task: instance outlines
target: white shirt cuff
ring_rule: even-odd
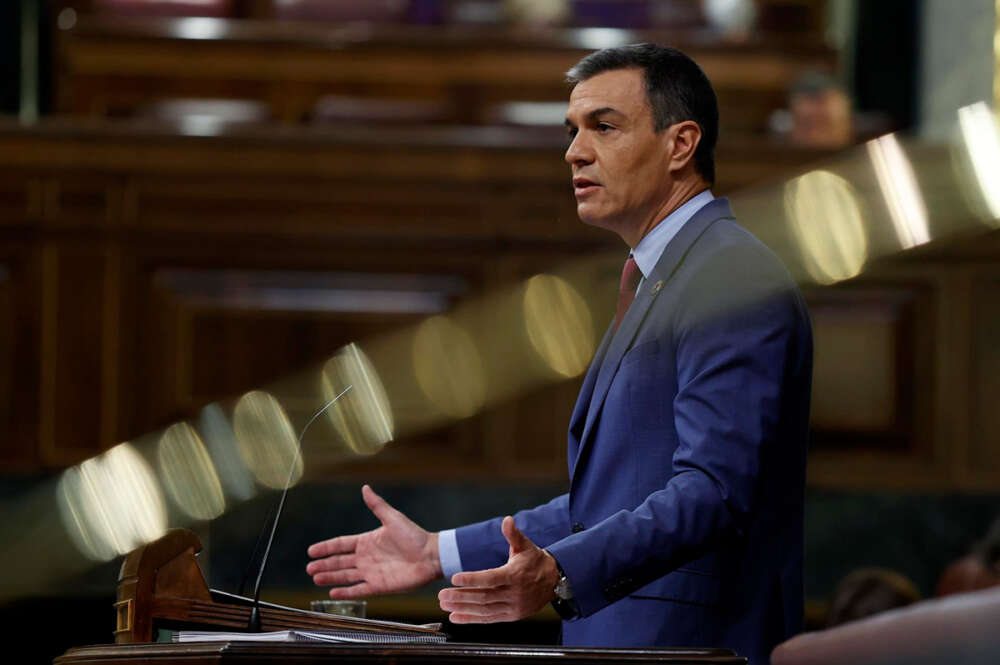
[[[462,566],[457,543],[456,533],[454,529],[439,531],[438,542],[439,557],[442,569],[444,579],[450,583],[451,577],[455,574],[462,571]]]

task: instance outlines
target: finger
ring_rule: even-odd
[[[354,599],[372,595],[372,590],[370,585],[366,582],[362,582],[351,586],[334,587],[329,590],[328,594],[331,599]]]
[[[443,601],[439,603],[441,609],[446,612],[450,612],[473,616],[486,617],[497,616],[503,614],[512,614],[510,603],[504,602],[498,602],[486,604],[446,602]]]
[[[356,567],[357,555],[352,553],[343,555],[336,555],[321,559],[315,560],[307,564],[306,570],[307,574],[314,575],[321,572],[352,568]]]
[[[461,588],[450,588],[441,590],[438,594],[439,601],[477,603],[482,604],[494,602],[505,602],[502,594],[510,588],[508,587],[499,587],[486,589],[482,588],[466,587]]]
[[[480,571],[456,573],[451,579],[451,583],[456,587],[497,587],[506,585],[510,582],[506,565],[502,567]]]
[[[329,572],[323,572],[313,575],[313,581],[316,586],[324,586],[354,584],[363,581],[363,576],[356,568],[341,570]]]
[[[514,520],[510,515],[504,518],[501,527],[502,533],[510,545],[511,550],[511,554],[513,554],[534,548],[534,543],[523,534],[517,527]]]
[[[487,616],[479,616],[462,613],[453,613],[449,615],[449,620],[455,624],[480,624],[512,621],[515,619],[506,613]]]
[[[358,537],[358,535],[350,535],[346,536],[341,536],[318,542],[310,546],[307,551],[308,555],[313,558],[318,558],[328,556],[334,554],[349,553],[354,551]]]
[[[374,491],[370,486],[366,484],[362,488],[363,499],[370,510],[379,520],[383,524],[399,512]]]

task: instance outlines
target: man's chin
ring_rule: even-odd
[[[578,206],[577,212],[580,220],[585,224],[607,231],[614,233],[620,237],[628,244],[629,242],[628,237],[622,233],[622,219],[604,214],[599,214],[593,210],[588,210],[586,206]]]
[[[579,204],[577,208],[578,218],[584,223],[591,226],[608,229],[609,227],[604,216],[600,214],[591,207],[584,204]]]

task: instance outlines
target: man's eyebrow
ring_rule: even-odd
[[[622,115],[620,111],[611,107],[601,107],[587,112],[584,117],[592,120],[607,114],[611,114]],[[567,117],[563,123],[568,127],[572,127],[576,125]]]

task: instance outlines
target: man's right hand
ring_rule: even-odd
[[[338,537],[316,543],[308,547],[308,555],[314,559],[308,564],[306,570],[317,586],[343,585],[329,589],[329,597],[336,599],[349,599],[384,593],[402,592],[417,588],[443,576],[438,551],[438,535],[425,530],[390,505],[365,484],[362,489],[363,500],[382,524],[379,528],[365,533]]]

